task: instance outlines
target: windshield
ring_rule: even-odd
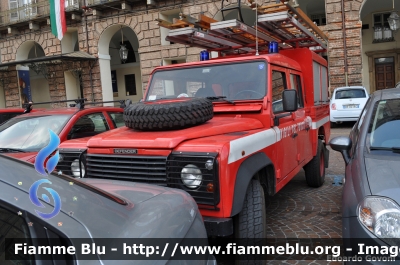
[[[365,90],[361,89],[348,89],[344,90],[340,90],[336,92],[335,99],[342,99],[359,98],[366,98],[366,95]]]
[[[392,99],[388,100],[382,100],[377,102],[374,107],[373,114],[371,118],[368,130],[367,145],[371,148],[396,148],[400,148],[400,99]]]
[[[187,97],[222,97],[228,100],[261,99],[266,95],[266,79],[267,67],[265,62],[261,61],[252,61],[243,63],[212,65],[188,68],[184,69],[178,69],[158,71],[154,73],[149,89],[146,100],[150,101],[159,99]]]
[[[54,115],[50,116],[32,116],[26,117],[20,116],[10,120],[0,126],[0,148],[5,148],[20,149],[24,151],[38,151],[49,143],[49,134],[48,129],[50,129],[58,135],[71,115]]]

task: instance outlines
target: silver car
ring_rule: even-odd
[[[207,234],[197,204],[189,194],[181,190],[138,183],[91,179],[78,180],[61,174],[51,174],[44,176],[35,171],[33,165],[0,155],[0,264],[109,264],[193,264],[212,265],[217,263],[212,255],[207,255],[203,259],[191,260],[190,255],[187,260],[171,260],[171,253],[175,245],[185,240],[196,240],[208,246]],[[45,245],[74,248],[75,253],[54,253],[54,247],[50,255],[38,255],[39,247]],[[147,244],[146,255],[127,255],[134,253],[133,244]],[[27,250],[34,251],[29,254]],[[52,263],[53,259],[58,261]]]

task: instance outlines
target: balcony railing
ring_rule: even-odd
[[[30,21],[38,18],[43,17],[49,16],[49,2],[45,2],[33,3],[22,5],[20,7],[1,12],[0,13],[0,26],[6,26],[26,21]]]
[[[121,0],[87,0],[87,5],[90,6],[99,5],[108,3],[117,2],[121,2]]]
[[[20,23],[23,22],[31,21],[50,16],[50,6],[48,1],[41,1],[37,3],[24,4],[18,7],[19,8],[14,8],[9,10],[0,12],[0,27],[2,27]],[[68,12],[80,10],[79,0],[65,0],[65,8],[66,12]]]

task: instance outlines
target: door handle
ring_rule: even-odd
[[[292,138],[296,138],[298,135],[299,134],[296,133],[292,134]]]

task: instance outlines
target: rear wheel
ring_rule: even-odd
[[[246,195],[242,211],[235,217],[235,238],[240,239],[247,239],[243,242],[249,245],[256,245],[260,244],[261,240],[266,238],[266,217],[265,198],[264,191],[258,179],[252,179],[247,189]],[[266,264],[266,261],[252,259],[249,255],[245,260],[237,260],[235,264],[246,265],[257,265]]]
[[[304,166],[305,173],[307,184],[311,187],[319,187],[323,185],[325,178],[325,154],[324,145],[320,139],[318,141],[317,153],[309,163]]]

